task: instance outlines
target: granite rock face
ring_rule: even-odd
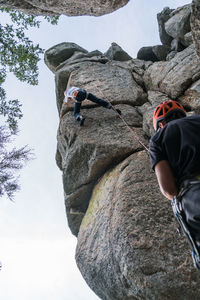
[[[200,292],[200,278],[193,266],[188,244],[183,236],[179,236],[176,231],[177,225],[172,212],[170,202],[161,195],[155,175],[150,166],[148,154],[138,140],[147,146],[150,138],[154,133],[152,122],[152,116],[156,106],[165,100],[174,99],[182,103],[189,114],[200,113],[200,66],[194,43],[191,38],[191,31],[182,31],[181,35],[171,37],[171,41],[159,46],[151,46],[151,51],[159,61],[132,58],[118,45],[114,43],[104,54],[97,50],[90,52],[75,44],[63,43],[46,51],[45,62],[55,75],[57,104],[58,112],[62,111],[64,115],[58,127],[56,162],[62,172],[66,212],[69,226],[73,234],[78,237],[76,252],[77,264],[84,278],[93,291],[103,300],[139,300],[144,299],[161,300],[198,300]],[[67,86],[77,86],[83,88],[99,97],[109,101],[115,108],[119,108],[126,123],[112,110],[101,107],[88,100],[83,101],[81,113],[87,118],[82,128],[74,121],[73,110],[74,103],[63,104],[64,92]],[[169,21],[190,6],[173,10],[167,9],[162,21],[162,28]],[[158,58],[162,49],[167,49],[166,58]]]
[[[190,21],[192,8],[191,7],[191,3],[182,7],[175,9],[170,9],[169,7],[165,7],[161,12],[157,14],[157,18],[160,38],[162,45],[144,47],[139,50],[137,57],[144,60],[150,60],[154,62],[157,61],[170,60],[174,55],[174,51],[179,52],[183,50],[187,47],[193,43],[192,36]]]
[[[200,2],[197,0],[193,0],[192,5],[191,25],[193,37],[195,45],[196,50],[199,57],[200,57]]]
[[[170,46],[173,38],[169,35],[168,34],[165,29],[165,23],[169,20],[171,12],[174,10],[169,8],[170,7],[165,7],[161,12],[157,14],[158,28],[159,26],[159,33],[160,39],[163,45],[165,45]]]
[[[26,13],[34,15],[59,15],[63,14],[69,16],[81,16],[83,15],[98,16],[110,13],[122,7],[127,4],[129,0],[120,0],[122,1],[116,0],[87,0],[83,1],[75,0],[77,1],[69,0],[27,0],[0,0],[0,6],[20,10]]]
[[[199,275],[188,258],[188,250],[185,240],[176,233],[176,224],[168,200],[164,200],[158,192],[158,188],[155,177],[149,167],[148,156],[144,151],[139,151],[126,159],[116,167],[108,171],[100,180],[93,191],[89,207],[81,225],[77,243],[76,256],[77,263],[82,274],[86,281],[101,299],[108,300],[149,299],[175,300],[180,299],[197,299],[200,291],[199,282]],[[190,279],[192,283],[191,289]]]
[[[193,44],[184,50],[176,54],[175,57],[168,62],[157,62],[150,66],[146,72],[144,78],[147,90],[154,90],[166,93],[168,95],[172,98],[175,99],[181,95],[193,82],[200,78],[200,66],[198,58]]]
[[[165,24],[165,29],[168,35],[175,39],[180,40],[185,34],[191,30],[190,27],[190,21],[191,9],[191,5],[189,4],[175,10],[171,12],[170,17]]]

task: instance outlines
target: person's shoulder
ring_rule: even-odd
[[[74,86],[72,86],[68,88],[67,91],[68,93],[76,90],[79,90],[79,88]]]
[[[175,124],[182,124],[190,122],[200,122],[200,115],[191,115],[189,116],[188,116],[178,119],[174,121],[172,121],[172,125]]]
[[[162,130],[165,128],[161,129],[162,128],[158,129],[150,139],[150,143],[155,143],[159,138],[162,132]]]

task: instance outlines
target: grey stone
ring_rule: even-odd
[[[183,105],[190,110],[200,113],[200,80],[199,80],[195,82],[185,91],[184,96],[183,95],[180,99],[180,101],[182,104]]]
[[[105,64],[94,61],[88,61],[77,62],[76,64],[70,65],[66,65],[61,69],[56,72],[56,84],[57,104],[60,111],[63,101],[63,93],[66,88],[70,73],[72,74],[71,81],[70,85],[81,87],[101,98],[108,99],[114,104],[122,104],[120,103],[135,105],[142,105],[146,100],[147,96],[141,87],[137,84],[132,75],[131,70],[118,66],[114,63],[110,62]],[[89,107],[94,106],[91,102],[88,102]]]
[[[59,166],[61,161],[61,168],[63,171],[63,183],[65,194],[66,211],[70,216],[70,209],[73,207],[84,209],[89,202],[91,190],[98,179],[103,175],[106,170],[119,162],[132,153],[141,149],[141,145],[135,140],[133,135],[112,109],[110,110],[103,108],[82,109],[82,113],[86,118],[83,128],[74,122],[73,112],[69,112],[65,114],[60,124],[57,137],[58,141],[58,149],[61,160],[59,160]],[[128,124],[132,127],[136,135],[144,142],[146,141],[142,135],[142,117],[137,113],[136,109],[128,105],[119,105],[117,106],[122,112],[123,116]],[[73,221],[76,224],[70,223],[70,227],[73,233],[77,234],[78,230],[75,216],[73,216]]]
[[[137,56],[138,59],[142,60],[155,62],[159,60],[158,59],[154,52],[153,53],[152,46],[147,46],[149,47],[143,47],[138,51]]]
[[[181,42],[185,47],[186,47],[190,46],[193,42],[192,33],[190,30],[190,32],[186,33],[183,38]]]
[[[141,111],[143,115],[143,130],[146,134],[147,136],[152,137],[155,132],[153,126],[153,121],[152,123],[153,118],[153,114],[156,107],[161,103],[165,101],[170,100],[170,98],[166,95],[160,92],[154,91],[148,91],[148,105],[147,107],[146,103],[142,106],[145,106],[145,108],[139,111]]]
[[[88,51],[74,43],[63,42],[52,47],[45,52],[44,59],[46,64],[49,68],[51,71],[55,73],[57,67],[63,62],[72,57],[75,52],[88,53]]]
[[[193,38],[195,45],[196,51],[199,57],[200,57],[200,4],[199,0],[193,0],[192,3],[192,7],[191,22],[191,26]]]
[[[163,45],[165,45],[170,46],[172,39],[172,37],[168,35],[165,29],[165,25],[166,21],[170,18],[170,15],[173,10],[168,7],[165,7],[161,12],[157,14],[157,18],[159,30],[159,33],[160,39]]]
[[[179,51],[173,51],[169,52],[169,53],[166,58],[166,61],[168,61],[174,58],[178,52]]]
[[[196,81],[199,77],[200,78],[199,74],[200,70],[200,65],[193,45],[191,45],[181,52],[180,52],[173,58],[169,61],[165,62],[157,62],[151,65],[145,72],[144,79],[147,90],[152,90],[159,91],[166,94],[174,99],[184,94],[185,90],[191,85],[194,80],[193,77],[197,75]]]
[[[192,4],[188,4],[176,10],[175,10],[171,13],[171,17],[165,24],[165,29],[168,34],[169,35],[175,39],[179,40],[179,39],[183,38],[183,37],[187,32],[191,31],[190,25],[191,5]]]
[[[169,200],[164,200],[159,191],[155,176],[150,169],[148,155],[143,151],[132,155],[116,167],[108,171],[100,180],[94,189],[87,212],[81,224],[76,251],[76,259],[79,269],[90,288],[102,299],[108,300],[151,299],[173,300],[178,299],[198,299],[200,291],[200,278],[198,272],[194,269],[191,257],[189,253],[189,247],[184,238],[176,232],[177,224],[174,218]],[[191,283],[187,278],[192,278],[192,289]]]
[[[171,43],[171,51],[174,51],[179,52],[183,50],[184,50],[185,47],[183,45],[180,41],[181,40],[173,39]]]
[[[110,60],[125,61],[133,59],[128,55],[120,46],[115,43],[112,43],[111,47],[108,50],[104,55],[107,56]]]
[[[99,16],[110,13],[122,7],[128,3],[128,0],[120,0],[122,1],[114,0],[115,1],[107,0],[86,0],[84,1],[76,0],[77,1],[71,0],[16,0],[2,0],[0,3],[2,7],[6,7],[22,11],[27,14],[36,15],[58,15],[63,14],[69,16],[79,16],[86,15],[95,16]]]
[[[96,50],[91,52],[85,53],[79,51],[75,51],[72,56],[71,56],[63,62],[56,67],[55,72],[60,69],[67,64],[70,65],[68,64],[78,63],[76,62],[91,60],[93,58],[94,60],[105,61],[106,61],[103,55],[100,51]]]
[[[170,50],[170,47],[166,45],[155,45],[157,46],[153,46],[152,49],[153,52],[156,56],[158,61],[165,61],[168,54]]]
[[[156,178],[150,167],[148,154],[143,151],[143,147],[138,140],[147,145],[150,137],[154,132],[152,125],[152,118],[155,107],[160,103],[171,98],[178,100],[189,110],[193,113],[200,108],[200,82],[200,64],[193,45],[180,52],[172,51],[167,55],[167,59],[174,54],[170,61],[155,62],[136,59],[130,59],[126,61],[116,60],[114,50],[121,51],[118,45],[111,46],[109,59],[98,51],[88,53],[77,49],[53,68],[56,80],[56,93],[58,110],[65,107],[64,115],[60,123],[57,137],[58,143],[56,161],[63,174],[63,182],[66,212],[68,223],[72,233],[78,237],[76,256],[78,266],[87,283],[101,299],[110,300],[125,300],[148,299],[157,300],[198,299],[200,290],[199,286],[199,275],[193,267],[189,250],[184,237],[176,236],[176,229],[177,225],[174,219],[169,201],[165,201],[160,193]],[[114,111],[99,107],[95,104],[88,100],[83,101],[81,113],[86,117],[85,124],[81,127],[75,122],[72,111],[74,103],[69,101],[67,105],[63,105],[63,93],[67,86],[73,85],[84,88],[99,97],[109,101],[122,111],[122,120]],[[161,59],[159,51],[165,49],[161,45],[151,47],[151,51],[157,59]],[[187,32],[182,38],[177,39],[179,44],[190,37]],[[173,18],[182,8],[171,12],[168,17]]]

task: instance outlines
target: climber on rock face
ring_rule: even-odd
[[[156,132],[150,141],[149,149],[150,151],[150,159],[152,167],[155,171],[161,192],[166,197],[171,200],[181,195],[181,204],[184,214],[185,220],[191,235],[194,239],[198,246],[200,246],[200,115],[194,115],[187,117],[184,109],[182,105],[175,101],[169,100],[158,105],[154,112],[153,119],[153,126]]]
[[[80,122],[81,127],[84,123],[85,117],[80,114],[80,111],[82,103],[85,99],[87,99],[99,105],[108,109],[112,109],[117,111],[120,115],[121,113],[122,112],[118,109],[114,109],[112,105],[107,101],[103,99],[97,97],[91,93],[87,93],[86,90],[76,87],[70,87],[64,92],[65,100],[64,98],[64,103],[65,105],[68,101],[70,99],[74,100],[74,116],[76,121],[79,122]],[[62,118],[64,114],[64,110],[62,109],[61,111],[60,118]]]

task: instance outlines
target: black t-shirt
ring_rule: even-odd
[[[178,185],[185,179],[190,177],[196,174],[200,174],[200,115],[193,115],[195,116],[186,117],[172,121],[168,123],[161,129],[159,129],[151,139],[149,149],[150,147],[150,159],[153,170],[157,163],[162,160],[167,160],[170,165]]]

